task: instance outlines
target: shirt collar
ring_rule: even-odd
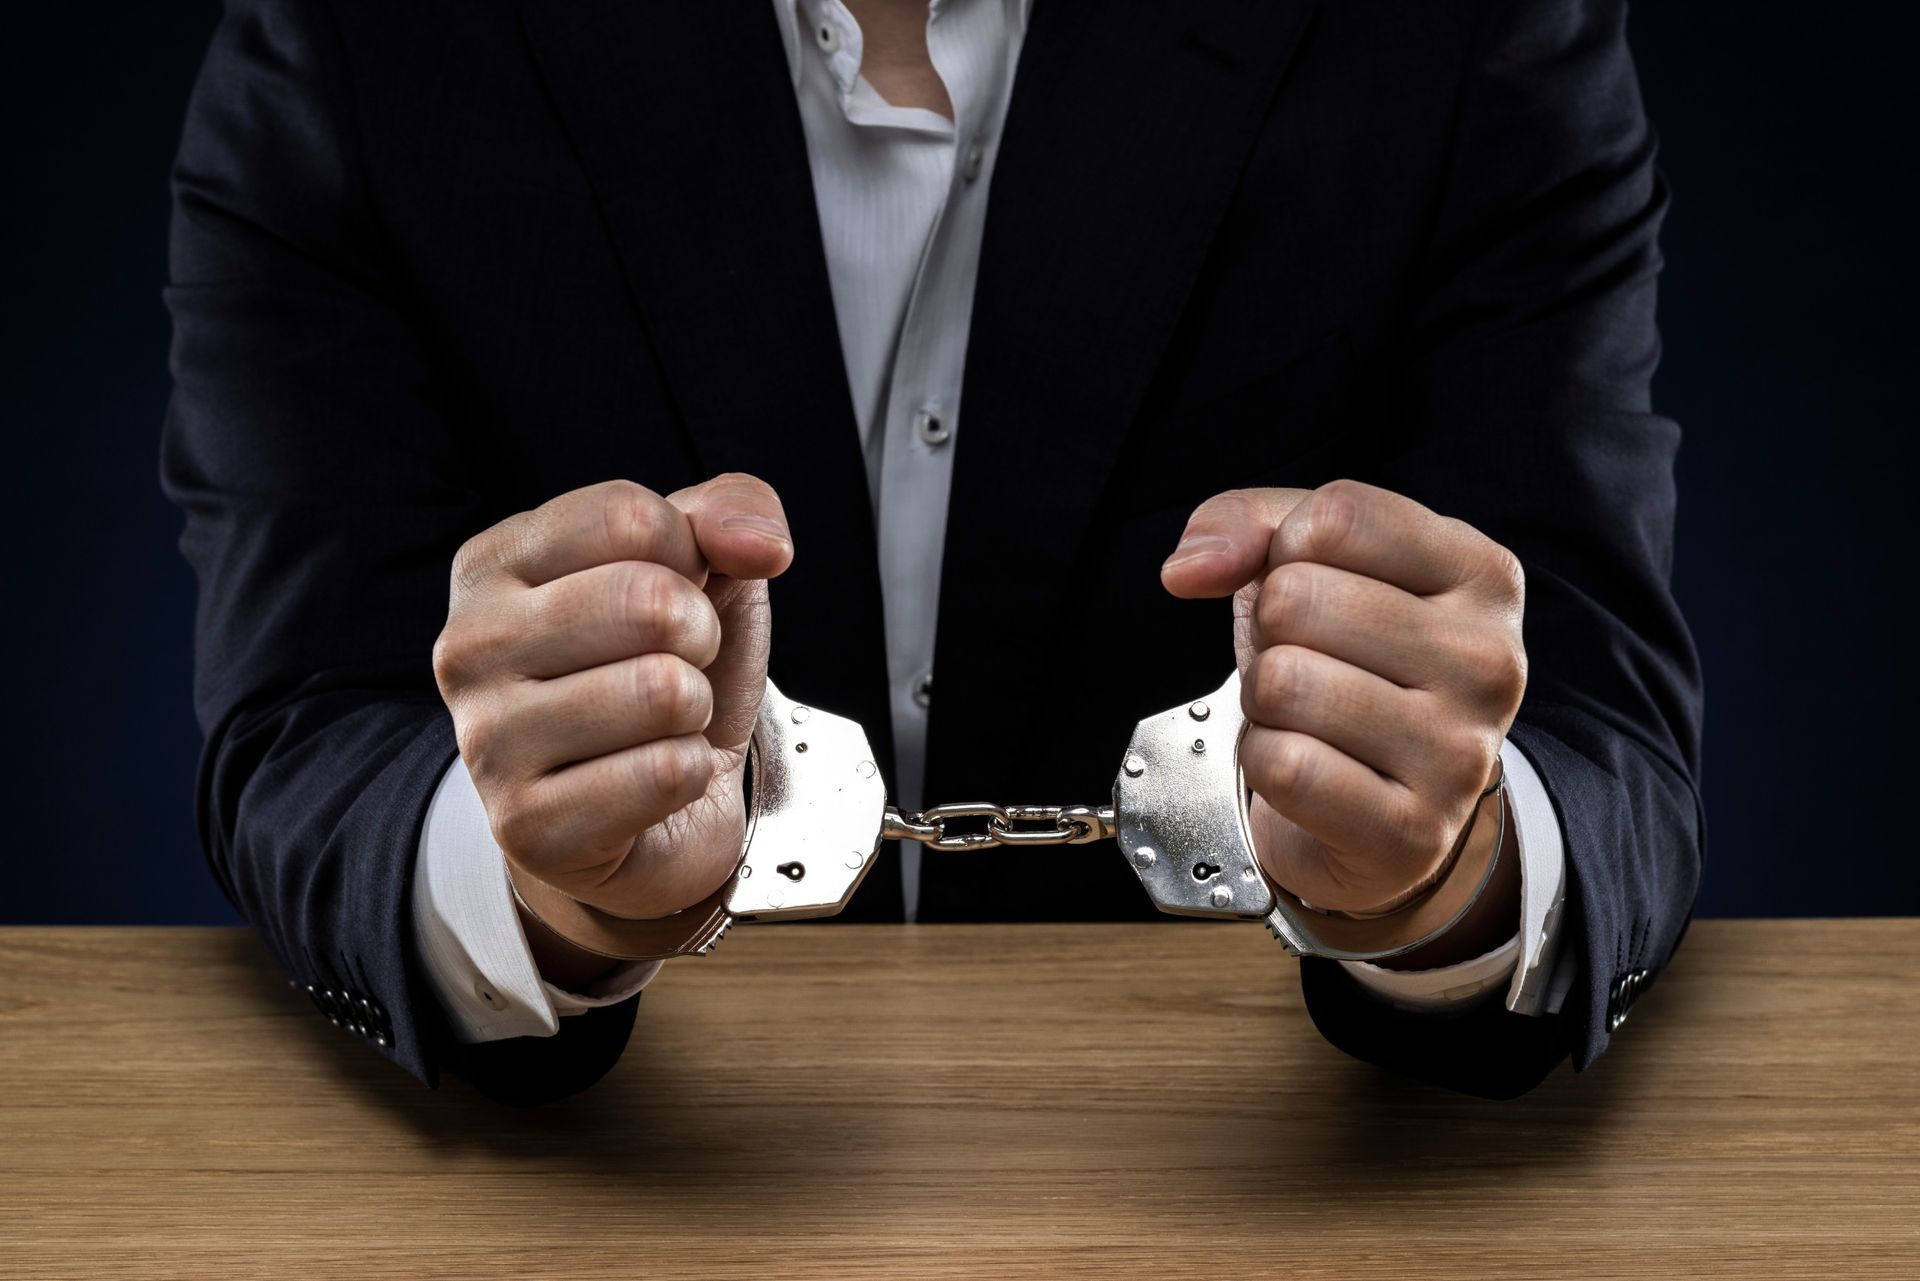
[[[797,89],[800,71],[800,58],[806,33],[813,13],[824,7],[825,0],[772,0],[784,41],[791,79]],[[1023,34],[1027,25],[1033,0],[998,0],[1006,6],[1009,21],[1016,32]],[[965,0],[929,0],[931,12]]]

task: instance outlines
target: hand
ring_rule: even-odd
[[[1351,481],[1337,481],[1315,490],[1263,489],[1223,493],[1198,508],[1161,574],[1168,590],[1182,598],[1235,594],[1235,646],[1248,725],[1240,756],[1253,797],[1248,812],[1257,854],[1275,882],[1317,907],[1365,912],[1406,892],[1441,867],[1494,774],[1498,753],[1525,689],[1526,660],[1521,631],[1525,581],[1515,556],[1474,529],[1392,492]]]
[[[532,876],[605,911],[634,919],[659,916],[693,905],[722,885],[737,862],[745,827],[743,768],[764,685],[771,629],[766,580],[786,570],[794,550],[781,504],[767,484],[732,473],[663,497],[634,483],[616,481],[576,490],[482,531],[462,547],[453,564],[449,618],[433,650],[434,671],[464,759],[516,879]]]

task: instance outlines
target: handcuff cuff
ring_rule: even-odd
[[[1483,793],[1448,858],[1424,881],[1374,911],[1344,914],[1315,908],[1271,881],[1255,856],[1248,826],[1248,793],[1239,762],[1244,727],[1237,671],[1209,695],[1140,720],[1125,751],[1109,806],[1011,806],[959,802],[905,814],[891,804],[865,732],[858,722],[792,701],[768,680],[749,748],[751,787],[742,853],[727,882],[701,902],[664,917],[628,919],[585,904],[540,881],[508,879],[517,900],[543,926],[575,946],[613,959],[646,960],[709,952],[735,923],[832,916],[844,909],[887,839],[913,840],[935,850],[960,852],[998,846],[1077,845],[1113,838],[1157,909],[1174,915],[1263,922],[1289,954],[1359,961],[1381,960],[1419,948],[1458,922],[1488,884],[1505,838],[1504,771]],[[1498,799],[1499,827],[1490,846],[1469,849],[1480,810],[1489,797]],[[985,820],[985,831],[948,831],[948,826]]]

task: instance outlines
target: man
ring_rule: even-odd
[[[1494,872],[1458,925],[1386,965],[1303,963],[1308,1006],[1325,1035],[1351,1053],[1476,1094],[1522,1093],[1567,1055],[1590,1063],[1681,938],[1699,878],[1698,670],[1668,588],[1677,429],[1648,408],[1662,191],[1624,40],[1624,5],[1604,0],[1182,0],[713,0],[684,6],[623,0],[246,0],[231,6],[195,93],[176,173],[174,378],[164,468],[200,581],[201,824],[214,868],[290,974],[327,1013],[424,1079],[449,1066],[502,1098],[535,1101],[587,1086],[618,1058],[656,964],[615,964],[545,927],[514,899],[513,884],[631,918],[661,917],[710,895],[740,853],[743,755],[764,679],[867,726],[896,799],[1100,800],[1134,721],[1242,671],[1253,838],[1270,877],[1312,906],[1392,927],[1396,910],[1447,881],[1473,846]],[[886,848],[846,919],[1112,919],[1149,910],[1124,862],[1086,850],[938,855]]]

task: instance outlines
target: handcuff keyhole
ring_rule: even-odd
[[[805,869],[803,863],[792,861],[777,866],[775,870],[778,874],[785,876],[791,881],[798,882],[805,876]]]
[[[1192,875],[1196,881],[1204,882],[1219,874],[1222,870],[1220,866],[1204,861],[1199,861],[1192,866]]]

